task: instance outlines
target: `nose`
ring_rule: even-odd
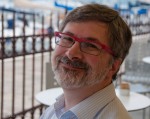
[[[66,52],[67,57],[71,60],[76,59],[82,59],[82,53],[80,49],[80,43],[76,41],[72,46],[73,47],[68,48],[68,50]]]

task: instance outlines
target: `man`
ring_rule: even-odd
[[[131,119],[131,118],[126,110],[115,94],[115,89],[113,85],[112,81],[115,77],[118,70],[121,64],[128,53],[131,45],[132,39],[131,32],[126,24],[119,15],[119,13],[105,6],[97,4],[88,4],[77,8],[69,13],[66,17],[62,23],[60,27],[59,32],[55,32],[55,38],[56,46],[55,50],[52,55],[52,68],[55,74],[55,78],[60,86],[62,87],[64,94],[57,98],[56,103],[48,108],[41,117],[41,119]]]

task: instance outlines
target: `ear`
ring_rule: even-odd
[[[110,70],[111,75],[113,76],[119,69],[122,63],[122,59],[121,58],[114,60],[114,61]]]

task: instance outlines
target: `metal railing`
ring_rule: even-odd
[[[132,83],[139,83],[150,86],[150,65],[147,64],[142,61],[143,58],[149,56],[150,56],[150,21],[150,16],[147,14],[142,14],[140,15],[135,15],[131,17],[131,16],[126,19],[128,24],[129,24],[130,28],[132,32],[133,38],[132,36],[133,41],[132,45],[130,49],[129,55],[126,57],[125,62],[125,73],[122,77],[123,80],[128,81]]]
[[[45,77],[46,71],[46,64],[50,59],[50,54],[52,50],[52,41],[51,43],[53,37],[52,14],[53,13],[49,14],[50,19],[49,20],[49,24],[45,23],[45,16],[40,14],[35,13],[31,13],[13,10],[9,10],[4,8],[0,8],[0,103],[0,119],[14,119],[18,118],[25,119],[30,119],[39,118],[45,106],[36,101],[34,95],[38,92],[46,89],[46,75]],[[125,75],[129,77],[128,72],[131,73],[135,71],[134,66],[139,66],[138,69],[143,71],[144,67],[140,67],[139,62],[145,65],[141,60],[145,55],[150,55],[148,50],[144,49],[141,54],[137,55],[140,59],[132,59],[136,51],[137,46],[133,46],[137,43],[135,41],[128,56],[125,63]],[[132,19],[128,19],[128,23],[130,26],[134,36],[134,38],[139,35],[147,39],[142,46],[149,49],[149,47],[146,42],[149,42],[150,26],[150,21],[145,22],[144,25],[139,19],[136,24],[131,23]],[[59,18],[58,16],[57,25],[57,29],[59,24]],[[143,41],[139,36],[137,41]],[[138,64],[133,65],[136,61]],[[142,18],[139,15],[138,18]],[[137,44],[142,44],[139,42]],[[141,51],[140,49],[137,50]],[[143,57],[143,51],[144,55]]]
[[[51,44],[51,40],[53,36],[52,19],[52,13],[48,16],[50,17],[49,21],[49,25],[45,23],[45,16],[40,14],[35,13],[31,13],[1,8],[0,15],[1,26],[0,31],[1,32],[0,37],[0,103],[0,119],[13,119],[17,118],[28,119],[32,119],[36,118],[40,116],[44,107],[43,105],[36,102],[35,97],[34,97],[36,93],[45,89],[45,64],[49,61],[49,57],[52,50]]]

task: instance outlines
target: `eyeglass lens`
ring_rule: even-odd
[[[75,43],[75,39],[72,37],[68,35],[64,34],[60,34],[56,36],[56,41],[55,41],[57,45],[58,45],[69,48]],[[80,41],[80,50],[83,52],[93,55],[98,55],[100,52],[100,47],[99,49],[96,45],[89,42],[84,42]]]

